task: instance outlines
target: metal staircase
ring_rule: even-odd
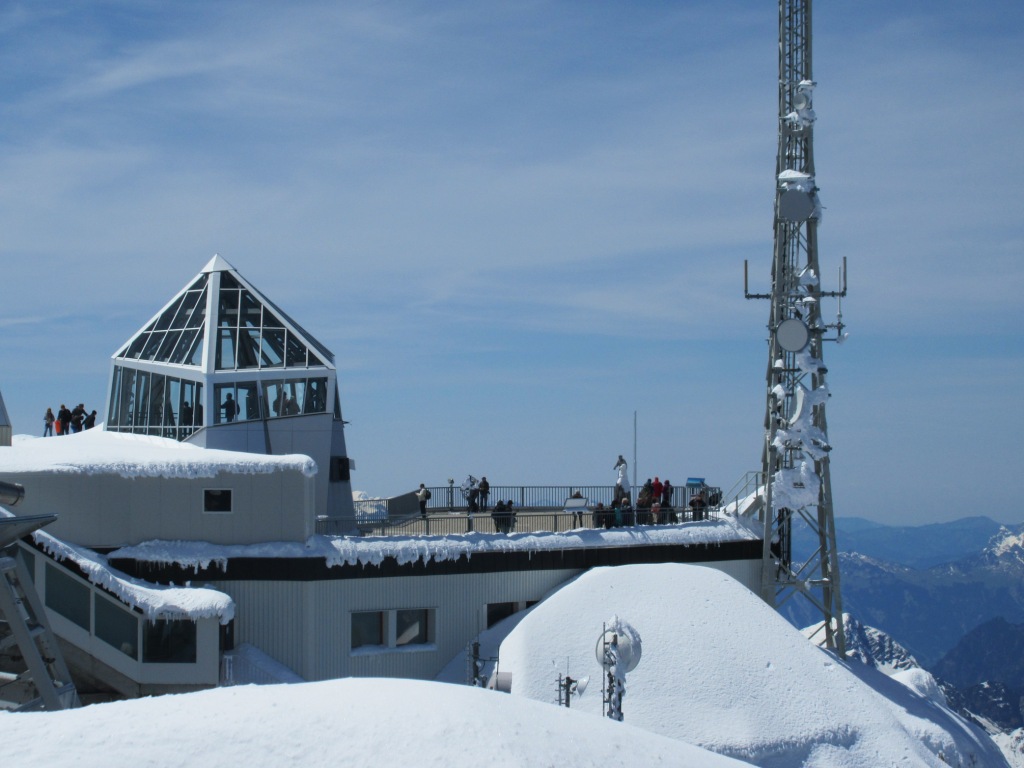
[[[19,711],[58,710],[76,707],[80,704],[75,686],[57,645],[57,641],[48,624],[45,611],[22,562],[12,555],[14,550],[10,545],[19,538],[55,519],[53,515],[19,518],[0,518],[0,630],[0,657],[6,662],[4,671],[0,672],[0,709]],[[12,671],[22,666],[21,672]]]

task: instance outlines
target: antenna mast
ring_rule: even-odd
[[[746,298],[770,299],[765,434],[762,458],[764,504],[759,513],[765,527],[761,587],[763,600],[778,608],[796,594],[809,600],[821,612],[826,646],[845,656],[845,642],[830,479],[826,405],[828,394],[822,342],[844,340],[841,313],[835,323],[825,324],[821,317],[821,298],[846,295],[845,258],[840,276],[841,291],[822,293],[817,248],[817,226],[821,217],[813,155],[813,92],[811,30],[811,0],[779,0],[779,123],[771,294],[752,294],[745,290]],[[805,563],[793,560],[792,533],[799,526],[810,527],[817,549]],[[835,338],[824,338],[830,330],[835,331]]]

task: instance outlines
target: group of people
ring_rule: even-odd
[[[479,480],[470,474],[460,488],[467,502],[470,513],[476,513],[481,511],[486,512],[489,498],[490,486],[486,476],[482,476]]]
[[[669,480],[661,481],[659,477],[648,478],[637,495],[635,509],[632,504],[631,489],[628,479],[628,464],[621,454],[612,468],[618,473],[611,507],[606,509],[600,502],[594,512],[595,527],[609,527],[638,524],[665,524],[678,522],[678,514],[673,503],[674,487]],[[702,489],[690,496],[688,504],[694,522],[705,519],[708,502]]]
[[[68,409],[63,403],[56,414],[48,407],[44,416],[44,432],[43,437],[54,436],[61,436],[93,428],[96,422],[97,410],[87,411],[84,405],[80,403],[72,409]]]

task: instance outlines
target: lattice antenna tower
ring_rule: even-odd
[[[770,299],[765,436],[762,458],[764,504],[758,512],[765,528],[761,587],[763,600],[779,608],[792,597],[806,598],[820,611],[826,646],[845,656],[845,642],[830,479],[826,403],[829,396],[822,342],[844,340],[841,306],[835,323],[822,322],[821,299],[828,297],[840,298],[846,294],[846,259],[840,273],[841,291],[822,292],[817,247],[817,227],[821,217],[813,154],[814,129],[811,18],[811,0],[779,0],[779,121],[771,294],[752,294],[745,288],[746,298]],[[793,560],[793,531],[801,526],[809,527],[817,548],[807,561]]]

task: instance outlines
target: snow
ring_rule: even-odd
[[[538,532],[511,534],[474,533],[440,536],[340,537],[316,535],[304,542],[276,542],[245,545],[223,545],[190,541],[149,541],[116,550],[107,555],[112,559],[125,558],[198,570],[214,564],[224,569],[232,558],[322,558],[331,567],[346,565],[376,565],[391,557],[402,565],[415,562],[447,561],[489,552],[523,552],[556,551],[569,549],[656,545],[716,546],[726,542],[759,540],[740,518],[724,516],[716,521],[706,521],[673,526],[660,526],[614,529],[581,529],[562,533]]]
[[[60,437],[41,438],[24,435],[14,435],[10,449],[0,452],[0,473],[75,473],[91,475],[112,474],[127,478],[146,477],[185,478],[211,478],[222,472],[241,474],[263,474],[285,469],[300,470],[305,476],[314,476],[318,470],[315,462],[307,456],[299,455],[270,456],[241,452],[208,449],[166,438],[110,432],[96,428]]]
[[[37,714],[0,714],[4,765],[73,768],[88,765],[122,768],[141,766],[221,765],[254,768],[300,765],[306,768],[411,764],[421,768],[445,768],[483,764],[494,767],[551,766],[578,768],[619,765],[709,768],[727,768],[744,764],[631,726],[475,688],[407,680],[363,678],[290,685],[229,687],[196,693],[93,705],[77,710]]]
[[[925,682],[910,675],[911,688],[858,661],[842,662],[814,645],[747,589],[721,572],[695,565],[665,564],[592,569],[550,596],[519,621],[500,646],[498,670],[512,676],[512,696],[553,702],[558,673],[591,678],[591,688],[572,704],[574,710],[598,716],[602,711],[601,672],[594,655],[595,643],[611,613],[632,624],[643,638],[644,654],[637,668],[627,675],[623,709],[626,723],[771,768],[834,766],[841,768],[875,768],[880,765],[918,766],[965,765],[1006,765],[994,743],[982,732],[937,702]]]
[[[42,531],[37,531],[31,534],[34,541],[58,561],[71,561],[81,570],[89,582],[101,587],[132,608],[138,608],[148,620],[195,620],[203,618],[217,618],[221,624],[228,624],[234,617],[235,603],[228,595],[208,587],[177,586],[162,586],[131,577],[110,567],[105,557],[89,549],[64,542]],[[0,516],[15,517],[8,511],[0,507]]]

